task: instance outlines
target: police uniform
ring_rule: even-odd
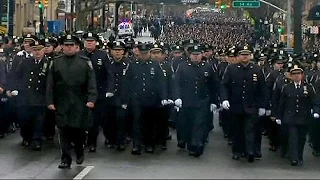
[[[23,142],[25,146],[29,146],[32,141],[32,148],[35,150],[41,150],[41,144],[43,132],[43,125],[45,118],[45,112],[46,108],[45,103],[46,81],[48,68],[49,65],[46,57],[44,56],[40,59],[36,59],[35,57],[24,59],[14,72],[15,82],[19,82],[13,89],[19,93],[17,95],[21,101],[21,107],[20,111],[21,115],[21,120],[20,124],[21,128],[21,135],[24,141]],[[38,51],[43,50],[45,44],[41,41],[37,40],[38,41],[33,41],[30,45],[32,49]]]
[[[259,117],[257,112],[261,115],[265,112],[266,102],[265,98],[266,94],[266,88],[264,76],[261,69],[258,65],[249,62],[246,66],[240,63],[232,64],[228,66],[224,74],[221,85],[221,91],[220,96],[224,109],[230,109],[230,111],[232,118],[234,130],[232,149],[233,153],[233,159],[238,160],[240,155],[243,153],[247,153],[248,157],[248,162],[253,162],[254,160],[255,145],[254,130],[255,124]],[[239,47],[238,54],[243,55],[241,54],[251,55],[251,48],[246,45]]]
[[[319,118],[319,104],[316,100],[316,94],[314,88],[311,84],[301,81],[299,82],[292,82],[284,85],[281,92],[279,104],[277,108],[276,120],[278,124],[285,125],[287,130],[288,138],[289,149],[288,150],[291,161],[291,165],[295,166],[303,163],[303,154],[306,138],[306,134],[308,129],[308,125],[310,121],[311,109],[313,109],[313,116]],[[296,64],[290,70],[290,74],[297,72],[304,72],[300,65]]]
[[[169,135],[169,126],[170,111],[173,107],[168,101],[166,104],[162,105],[162,104],[156,108],[156,112],[155,116],[156,120],[156,138],[157,144],[160,144],[162,149],[166,151],[167,147],[166,142]],[[167,89],[166,92],[167,96],[171,103],[173,103],[172,99],[173,81],[172,83],[173,72],[170,66],[170,64],[166,57],[159,57],[161,58],[159,59],[153,59],[154,61],[158,61],[163,72]],[[150,51],[151,53],[154,52],[159,52],[164,56],[165,50],[164,44],[162,42],[158,43],[154,43]]]
[[[123,56],[121,60],[117,60],[110,56],[110,68],[115,78],[115,83],[114,96],[108,99],[108,103],[106,111],[107,111],[107,116],[105,124],[105,134],[108,140],[107,145],[110,148],[114,147],[114,145],[117,145],[117,150],[121,151],[125,150],[126,130],[127,125],[126,122],[128,106],[124,101],[126,94],[124,94],[124,83],[126,72],[129,67],[129,60]],[[113,43],[112,50],[125,50],[125,44],[119,41]]]
[[[167,99],[165,78],[161,68],[159,64],[149,59],[142,60],[139,55],[139,59],[130,63],[129,67],[126,73],[126,79],[125,83],[127,92],[124,94],[128,94],[128,98],[127,102],[128,106],[131,106],[133,115],[133,145],[132,154],[137,155],[141,154],[141,144],[144,143],[147,152],[152,153],[155,142],[154,132],[155,130],[155,124],[153,115],[156,107],[158,107],[162,101]],[[148,55],[150,48],[149,44],[142,44],[138,47],[141,54]]]
[[[2,92],[0,92],[0,138],[3,138],[6,132],[8,125],[7,117],[8,109],[7,101],[8,99],[6,96],[6,83],[7,79],[6,64],[6,57],[3,49],[0,49],[0,87]]]
[[[67,56],[69,55],[63,55],[56,57],[50,64],[47,85],[46,98],[48,107],[55,107],[56,119],[57,126],[59,129],[59,138],[62,152],[60,168],[70,168],[72,161],[71,154],[71,142],[73,142],[76,153],[77,164],[83,164],[84,156],[85,131],[93,125],[92,115],[91,112],[92,110],[88,108],[88,104],[96,102],[97,96],[97,91],[95,77],[92,63],[89,58],[76,54]],[[64,45],[75,45],[76,42],[80,42],[78,38],[67,34],[63,39]]]
[[[175,105],[181,108],[181,116],[178,120],[177,125],[177,131],[178,147],[184,149],[186,145],[189,151],[189,154],[196,157],[202,155],[208,132],[207,119],[210,112],[210,104],[217,104],[218,91],[218,83],[216,75],[210,65],[203,62],[194,62],[190,61],[181,63],[178,68],[174,76],[174,85],[173,96],[175,100]],[[189,49],[191,54],[201,54],[202,52],[200,46],[196,45]]]
[[[105,51],[100,50],[96,49],[90,52],[86,49],[79,52],[80,55],[88,57],[91,61],[95,72],[96,84],[97,82],[98,98],[95,107],[93,111],[94,123],[92,128],[88,132],[88,139],[87,144],[89,147],[89,152],[95,152],[97,144],[97,139],[99,132],[99,128],[106,119],[106,111],[105,111],[107,103],[107,99],[106,94],[108,93],[113,95],[114,87],[114,77],[110,70],[109,64],[109,60]],[[92,40],[97,42],[99,38],[97,34],[91,33],[87,33],[82,37],[87,41]],[[103,127],[106,128],[106,126]]]
[[[47,109],[46,112],[46,117],[44,125],[44,136],[45,136],[47,140],[52,140],[54,135],[55,135],[55,124],[56,126],[55,119],[55,112],[51,110]],[[53,37],[49,37],[44,39],[45,47],[48,48],[52,47],[52,50],[51,52],[45,52],[46,54],[46,56],[50,64],[50,62],[58,55],[56,52],[52,51],[57,47],[58,43]]]

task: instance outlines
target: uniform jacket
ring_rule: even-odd
[[[266,88],[265,79],[261,69],[257,64],[249,63],[246,67],[239,63],[235,64],[230,64],[227,68],[222,78],[220,94],[221,101],[228,100],[230,104],[230,111],[233,113],[257,113],[259,108],[266,108]]]
[[[211,65],[204,62],[197,64],[190,62],[185,62],[180,64],[174,76],[174,86],[173,91],[174,100],[178,99],[182,99],[182,106],[188,108],[192,108],[209,107],[210,104],[218,104],[218,97],[219,87],[217,77]]]
[[[114,90],[114,78],[113,74],[110,69],[109,64],[110,61],[108,57],[107,52],[100,50],[96,50],[90,53],[85,50],[79,52],[80,55],[88,57],[91,60],[93,68],[95,72],[95,76],[97,85],[98,95],[98,99],[105,99],[106,97],[106,93],[109,92],[113,92]]]
[[[305,83],[301,83],[299,90],[296,88],[295,84],[292,82],[283,86],[280,97],[279,105],[277,109],[277,113],[276,117],[281,120],[285,124],[302,125],[306,125],[310,122],[311,108],[315,112],[319,113],[319,104],[316,100],[316,94],[314,88],[311,84]]]
[[[35,59],[31,57],[21,61],[21,65],[20,63],[15,70],[14,75],[14,82],[16,82],[12,88],[14,90],[18,90],[19,94],[18,94],[20,105],[37,106],[45,106],[46,80],[48,72],[49,63],[46,57],[44,57],[37,64]]]
[[[127,102],[134,106],[155,107],[160,106],[161,100],[167,99],[167,89],[165,81],[165,77],[163,72],[158,62],[155,62],[151,60],[144,61],[138,60],[134,60],[136,61],[131,62],[126,72],[125,89],[127,96]]]
[[[70,56],[62,55],[55,58],[50,64],[50,68],[48,76],[47,87],[47,91],[46,95],[47,105],[54,104],[56,108],[56,119],[58,128],[64,127],[83,128],[87,128],[92,126],[92,120],[91,111],[86,105],[87,102],[96,102],[97,97],[97,93],[95,77],[94,72],[91,61],[86,57],[78,55]]]

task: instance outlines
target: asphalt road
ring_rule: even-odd
[[[44,143],[43,151],[39,152],[35,152],[20,146],[21,139],[18,132],[9,135],[0,141],[0,179],[7,179],[74,179],[82,171],[87,167],[92,168],[90,172],[80,177],[84,179],[119,178],[146,178],[150,179],[161,178],[189,178],[268,178],[273,178],[304,179],[319,178],[320,161],[311,155],[311,150],[306,144],[305,161],[304,166],[296,167],[291,167],[288,160],[281,159],[279,153],[276,153],[268,151],[268,142],[266,138],[263,139],[263,159],[252,163],[248,163],[245,158],[238,161],[231,160],[231,149],[227,142],[223,137],[222,131],[215,121],[215,129],[210,135],[210,140],[203,155],[200,158],[190,157],[186,151],[178,151],[175,131],[171,130],[173,137],[172,141],[168,141],[168,150],[164,151],[159,148],[152,154],[148,154],[144,153],[140,156],[134,156],[130,154],[131,145],[128,145],[127,150],[123,152],[119,152],[114,149],[109,149],[103,144],[104,139],[102,135],[99,136],[99,145],[96,153],[86,153],[84,165],[79,166],[73,163],[71,169],[65,170],[60,170],[57,167],[60,162],[60,152],[57,138],[53,141],[48,141]]]

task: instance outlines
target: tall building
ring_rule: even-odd
[[[25,33],[32,33],[32,31],[35,31],[35,26],[40,19],[39,18],[40,12],[38,6],[36,6],[35,2],[37,1],[33,0],[15,0],[15,4],[14,27],[14,35],[21,36]],[[44,10],[44,22],[49,21],[57,19],[57,13],[56,8],[57,10],[58,2],[60,0],[48,0],[48,5]]]

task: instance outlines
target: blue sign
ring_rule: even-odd
[[[50,33],[59,34],[64,28],[64,21],[58,20],[54,21],[50,21],[46,22],[48,23],[48,32]]]

